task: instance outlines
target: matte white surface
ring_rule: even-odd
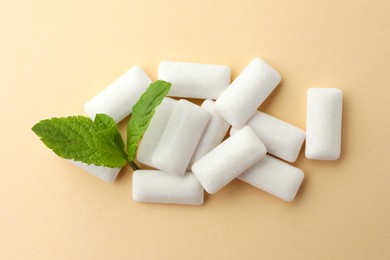
[[[239,128],[243,126],[246,122],[280,82],[281,80],[281,75],[269,65],[260,59],[257,58],[252,61],[230,85],[216,101],[215,106],[216,111],[228,122],[232,125]]]
[[[203,156],[214,148],[221,143],[227,132],[230,125],[215,111],[214,106],[214,102],[211,100],[206,100],[202,103],[201,107],[208,111],[211,116],[210,120],[204,132],[196,150],[191,160],[189,167]]]
[[[154,170],[138,170],[133,173],[132,189],[133,199],[138,202],[164,203],[181,204],[186,204],[199,205],[203,204],[204,196],[204,190],[193,174],[189,172],[182,176],[177,176]]]
[[[267,148],[267,152],[287,161],[292,162],[296,161],[299,154],[301,148],[305,139],[305,132],[301,129],[295,126],[262,112],[258,111],[248,120],[246,124],[250,126]],[[237,130],[237,128],[233,128],[230,130],[230,134],[234,134]]]
[[[221,94],[230,84],[231,71],[229,67],[224,65],[219,65],[203,64],[182,62],[162,61],[159,66],[158,78],[173,83],[168,95],[171,96],[194,98],[214,99],[218,98]]]
[[[122,168],[113,168],[101,166],[91,165],[78,161],[68,160],[68,161],[89,173],[101,179],[106,182],[111,183],[113,183],[121,169]]]
[[[307,104],[306,127],[306,145],[305,154],[307,158],[319,160],[336,160],[340,157],[341,147],[342,106],[342,90],[335,88],[310,88],[307,93]]]
[[[159,142],[168,122],[177,101],[170,98],[164,98],[162,102],[158,108],[153,116],[151,121],[142,139],[138,148],[137,155],[137,160],[142,163],[151,167],[155,167],[152,161],[152,158],[155,151]]]
[[[266,148],[250,127],[245,126],[234,135],[230,137],[208,153],[194,164],[192,167],[192,171],[198,179],[205,190],[210,194],[214,194],[250,167],[259,160],[265,156],[266,152]]]
[[[156,168],[168,173],[179,175],[183,175],[187,168],[195,150],[205,129],[210,118],[210,113],[198,106],[185,100],[179,100],[176,104],[174,109],[152,158],[152,163]]]
[[[152,82],[145,72],[138,66],[134,66],[128,71],[93,98],[85,104],[84,108],[89,117],[94,120],[96,113],[103,113],[112,117],[115,121],[117,123],[123,119],[131,113],[133,107],[143,93]]]
[[[288,201],[294,200],[296,194],[304,178],[304,174],[303,171],[289,164],[268,155],[266,155],[263,159],[259,161],[237,178],[255,187],[271,194],[283,200]]]

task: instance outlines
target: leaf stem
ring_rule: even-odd
[[[128,161],[128,163],[133,170],[135,171],[140,169],[140,167],[133,161]]]

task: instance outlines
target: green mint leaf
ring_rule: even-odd
[[[105,166],[114,168],[125,166],[127,156],[124,150],[124,142],[113,119],[109,116],[104,114],[97,114],[94,121],[87,117],[79,116],[74,116],[59,118],[54,118],[41,121],[34,125],[32,129],[40,138],[42,142],[59,156],[66,159],[71,159],[89,164],[93,164],[99,166]]]
[[[94,121],[94,125],[95,124],[97,129],[101,129],[101,130],[109,128],[116,128],[116,124],[114,120],[109,116],[105,114],[96,114]]]
[[[128,123],[127,130],[127,147],[128,161],[132,161],[135,159],[138,145],[139,142],[146,130],[153,116],[156,109],[160,104],[170,89],[171,83],[161,80],[157,80],[149,86],[132,109],[132,114],[131,118]]]

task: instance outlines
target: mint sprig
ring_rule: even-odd
[[[34,125],[32,129],[40,138],[43,143],[60,157],[67,159],[71,159],[85,163],[115,168],[124,166],[127,161],[134,170],[139,168],[133,161],[135,158],[138,145],[150,122],[155,111],[169,91],[171,84],[164,81],[158,80],[150,85],[138,101],[133,107],[133,113],[131,118],[128,123],[127,134],[127,149],[128,153],[126,153],[124,142],[115,122],[110,116],[103,114],[97,114],[94,121],[87,117],[81,116],[74,116],[58,118],[54,118],[43,120]]]

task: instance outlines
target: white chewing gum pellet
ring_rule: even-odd
[[[149,125],[140,143],[137,153],[137,160],[142,163],[151,167],[155,167],[152,161],[152,158],[155,151],[168,122],[177,101],[170,98],[164,98],[162,102],[158,107],[155,112]]]
[[[189,172],[182,176],[177,176],[154,170],[138,170],[133,173],[132,182],[132,192],[134,201],[140,202],[159,203],[182,204],[200,205],[203,204],[204,198],[204,190],[193,174]]]
[[[235,135],[231,136],[200,159],[192,167],[192,171],[198,179],[205,190],[209,193],[214,194],[254,164],[265,156],[266,152],[266,148],[260,140],[249,126],[245,126],[236,133]]]
[[[187,168],[195,150],[205,129],[210,118],[210,114],[209,112],[194,104],[185,100],[178,100],[174,108],[171,116],[163,133],[152,158],[152,162],[155,167],[167,173],[178,175],[183,175]]]
[[[306,143],[305,154],[308,159],[323,160],[336,160],[340,157],[341,143],[342,110],[342,90],[335,88],[309,88],[307,94],[307,104],[306,127]]]
[[[205,109],[210,113],[211,117],[209,122],[204,132],[190,163],[189,167],[203,156],[214,148],[221,143],[227,132],[230,125],[215,111],[214,106],[214,102],[211,100],[206,100],[202,103],[201,107]]]
[[[295,126],[271,116],[263,112],[257,111],[248,121],[246,124],[250,126],[267,148],[267,152],[280,158],[290,162],[295,162],[298,156],[302,146],[305,139],[305,132],[301,129]],[[233,128],[230,130],[230,134],[234,134],[237,130],[237,128]]]
[[[304,178],[304,174],[303,171],[289,164],[268,155],[267,154],[264,158],[255,164],[238,177],[238,179],[279,198],[286,201],[290,201],[294,200],[296,194]]]
[[[260,59],[257,58],[252,61],[230,85],[216,101],[215,106],[216,111],[228,122],[235,127],[241,128],[245,123],[253,114],[279,83],[281,80],[281,75],[269,65]]]
[[[84,108],[89,117],[91,117],[93,121],[96,114],[101,113],[111,116],[115,121],[117,123],[123,119],[131,113],[133,107],[143,93],[152,82],[145,72],[138,66],[134,66],[128,71],[111,84],[96,96],[85,104]]]
[[[109,183],[113,183],[121,169],[122,168],[113,168],[101,166],[91,165],[78,161],[68,160],[70,162],[76,166],[77,166],[87,172],[99,178],[104,181]]]
[[[215,99],[219,97],[223,91],[227,88],[230,83],[231,71],[229,67],[224,65],[218,65],[204,64],[180,62],[162,61],[159,66],[158,74],[158,78],[172,83],[171,89],[167,95],[171,96],[192,98]]]

